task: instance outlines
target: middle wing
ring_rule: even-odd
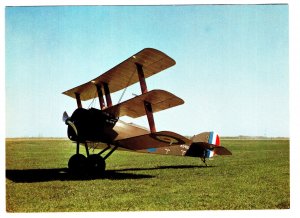
[[[174,145],[178,145],[185,144],[189,145],[193,142],[192,141],[176,133],[168,131],[160,131],[162,132],[151,133],[143,135],[116,141],[116,144],[121,147],[132,150],[140,150],[150,148],[154,148],[165,147]]]
[[[180,98],[169,92],[162,90],[153,90],[146,93],[133,98],[119,104],[110,107],[105,109],[104,111],[116,117],[127,116],[134,118],[137,118],[147,114],[144,107],[144,103],[145,101],[149,103],[151,103],[153,111],[154,112],[156,112],[180,105],[184,103],[184,101]]]

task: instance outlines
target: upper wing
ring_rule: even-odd
[[[150,148],[154,148],[165,147],[175,145],[187,144],[188,145],[192,143],[190,140],[176,133],[168,131],[160,131],[162,132],[151,133],[143,135],[116,141],[116,144],[120,146],[121,147],[132,150],[140,150]]]
[[[133,98],[121,103],[105,109],[104,111],[116,117],[127,116],[134,118],[136,118],[145,115],[146,113],[144,106],[144,102],[147,101],[145,102],[151,103],[153,112],[158,112],[162,110],[177,106],[183,104],[184,102],[183,100],[169,92],[162,90],[153,90],[146,93]]]
[[[143,66],[144,76],[146,78],[155,74],[176,64],[176,62],[171,58],[162,52],[158,50],[151,48],[145,48],[136,54],[130,57],[124,61],[93,80],[64,92],[62,93],[76,99],[75,93],[80,94],[81,100],[88,100],[96,97],[97,91],[95,84],[99,84],[104,83],[108,84],[111,93],[118,91],[127,87],[139,81],[138,74],[134,72],[136,72],[136,63],[137,63]]]

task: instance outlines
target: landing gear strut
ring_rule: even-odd
[[[201,161],[205,164],[206,168],[208,166],[206,162],[206,158],[205,157],[201,157]]]
[[[77,142],[76,149],[76,154],[75,154],[69,159],[68,166],[69,169],[72,174],[80,175],[84,175],[103,176],[105,172],[106,165],[105,161],[118,147],[119,146],[113,146],[112,150],[110,145],[108,144],[106,148],[105,148],[97,154],[89,154],[89,150],[86,142],[84,143],[86,152],[86,156],[83,156],[85,155],[79,153],[79,148],[80,144],[81,143]],[[110,149],[111,149],[108,153],[103,157],[102,158],[101,154]]]

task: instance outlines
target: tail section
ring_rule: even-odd
[[[213,132],[203,132],[192,137],[190,140],[186,141],[183,140],[182,143],[171,143],[164,147],[162,146],[154,147],[154,143],[152,148],[150,144],[147,149],[142,148],[137,152],[157,154],[172,155],[181,156],[200,157],[205,164],[206,159],[211,158],[216,155],[231,155],[232,153],[227,149],[221,145],[220,137],[217,133]],[[163,137],[155,137],[160,141],[169,142],[170,138],[168,134]],[[136,142],[140,144],[140,140]]]
[[[216,155],[231,155],[232,153],[224,147],[221,146],[221,143],[220,138],[218,134],[214,132],[204,132],[199,134],[192,137],[191,139],[193,142],[190,147],[186,154],[186,156],[199,157],[204,159],[206,158],[210,158]]]

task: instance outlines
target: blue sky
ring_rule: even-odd
[[[60,93],[88,81],[105,72],[125,59],[146,47],[159,49],[175,59],[176,65],[148,79],[148,89],[164,89],[173,93],[185,100],[184,105],[155,114],[157,130],[169,130],[185,135],[193,135],[203,131],[214,130],[225,136],[246,135],[289,136],[289,52],[288,5],[194,5],[190,6],[118,6],[58,7],[6,7],[5,14],[6,54],[5,84],[6,98],[6,137],[41,136],[66,136],[66,125],[60,120],[65,109],[70,115],[76,107],[76,101]],[[137,84],[128,88],[123,100],[131,98],[133,93],[140,94],[140,88]],[[146,117],[134,120],[126,118],[124,120],[147,126]],[[113,95],[113,103],[117,102],[122,93],[118,92]],[[83,102],[84,107],[88,107],[91,102]],[[94,106],[99,107],[97,99]]]

